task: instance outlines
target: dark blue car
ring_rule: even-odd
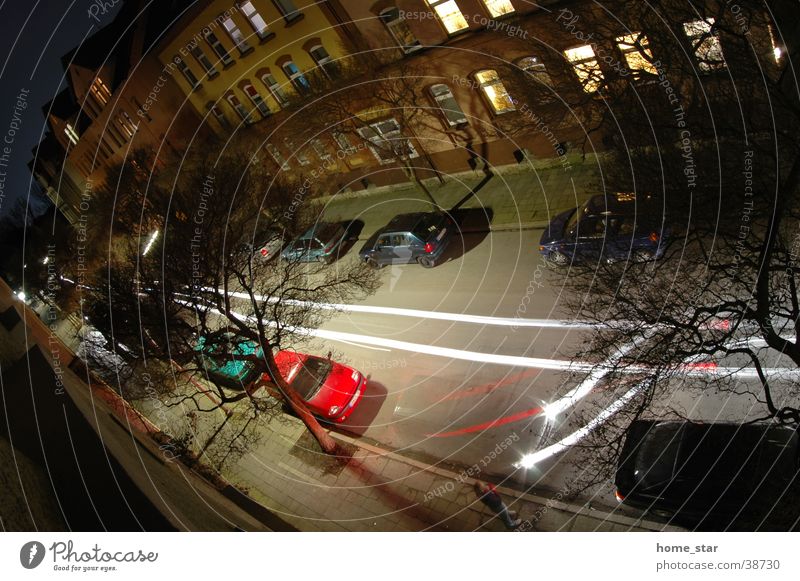
[[[542,235],[539,250],[546,260],[555,265],[564,266],[574,263],[604,261],[608,263],[623,261],[643,262],[658,259],[663,255],[670,229],[662,224],[663,209],[649,197],[638,199],[632,194],[619,193],[594,196],[577,208],[559,214],[550,223]]]

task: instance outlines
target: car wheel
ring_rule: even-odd
[[[418,264],[425,268],[431,268],[435,266],[435,262],[434,259],[428,256],[422,256],[417,259]]]
[[[373,258],[366,258],[365,260],[365,264],[371,268],[377,270],[381,268],[381,265]]]
[[[333,259],[334,258],[330,255],[326,255],[328,256],[322,255],[324,256],[318,256],[318,261],[323,264],[328,265],[332,263]]]
[[[569,260],[567,256],[562,253],[558,251],[551,251],[547,256],[547,261],[551,264],[561,267],[569,265]]]

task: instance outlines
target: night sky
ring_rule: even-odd
[[[122,2],[103,14],[99,0],[0,0],[0,85],[2,92],[0,99],[0,197],[0,215],[5,215],[20,198],[29,200],[36,214],[41,213],[48,205],[38,193],[40,189],[29,172],[27,164],[32,157],[31,149],[40,141],[47,129],[41,107],[67,85],[59,58],[101,27],[110,23]],[[24,109],[19,105],[18,96],[23,92],[27,90]],[[89,16],[90,9],[97,14],[96,19]],[[107,7],[113,5],[113,0],[104,2]]]

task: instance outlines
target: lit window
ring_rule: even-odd
[[[233,20],[229,17],[223,20],[223,25],[231,39],[238,49],[242,56],[252,49],[245,39],[241,31]]]
[[[397,8],[390,8],[380,12],[380,18],[389,31],[395,41],[405,53],[410,53],[421,48],[420,43],[413,34]]]
[[[250,114],[235,94],[228,94],[225,98],[231,106],[239,115],[243,121],[247,124],[251,124]]]
[[[251,100],[262,116],[266,118],[271,115],[271,111],[261,95],[258,92],[253,85],[249,84],[244,86],[244,92]]]
[[[218,72],[213,65],[201,48],[195,44],[195,45],[190,48],[191,53],[210,77],[217,76]]]
[[[642,72],[653,74],[657,74],[656,67],[652,64],[653,59],[647,38],[640,33],[637,32],[632,34],[619,37],[616,40],[619,50],[624,56],[628,68],[637,76]]]
[[[73,145],[77,144],[79,140],[79,136],[71,124],[67,123],[64,131],[67,136],[69,140]]]
[[[225,48],[221,43],[216,35],[212,32],[208,32],[205,36],[206,40],[212,48],[214,52],[225,66],[232,64],[234,61]]]
[[[277,147],[270,143],[266,143],[266,148],[268,152],[276,163],[285,171],[290,169],[290,166],[288,162],[283,156]]]
[[[426,0],[429,6],[433,9],[445,28],[449,34],[453,34],[468,28],[468,23],[458,6],[455,0]]]
[[[368,126],[357,130],[360,136],[369,141],[369,146],[376,158],[383,164],[390,163],[398,157],[402,159],[411,159],[419,156],[410,141],[401,134],[400,126],[394,118],[379,122],[373,123]]]
[[[496,70],[484,70],[475,73],[475,78],[484,96],[491,107],[493,112],[497,115],[509,112],[515,110],[513,99],[509,95]]]
[[[311,91],[311,87],[307,79],[299,69],[292,61],[287,61],[282,67],[287,77],[297,92],[301,94],[306,94]]]
[[[91,87],[92,92],[103,105],[107,104],[109,101],[111,96],[111,92],[108,87],[98,76],[94,81]]]
[[[292,21],[301,16],[301,14],[297,8],[292,0],[274,0],[274,2],[283,16],[286,21],[288,22]]]
[[[333,61],[326,49],[322,45],[317,45],[310,49],[309,53],[318,66],[322,69],[325,74],[329,79],[333,79],[337,78],[339,73],[337,65]]]
[[[197,88],[201,84],[197,78],[192,71],[188,66],[183,60],[176,56],[174,59],[174,61],[178,66],[181,72],[190,85],[193,89]]]
[[[292,140],[288,138],[284,138],[284,143],[287,148],[302,166],[310,165],[310,161],[307,155],[301,150],[296,148],[295,144]]]
[[[583,46],[572,48],[565,51],[565,55],[567,59],[572,65],[575,72],[584,90],[588,93],[595,92],[601,85],[603,78],[600,67],[593,50],[590,45],[583,45]]]
[[[521,58],[517,62],[517,66],[531,78],[539,83],[550,87],[553,85],[552,80],[545,66],[537,56],[529,56]]]
[[[690,41],[695,55],[698,61],[698,66],[701,71],[709,71],[720,68],[725,66],[725,63],[719,38],[713,30],[714,20],[711,18],[704,20],[698,20],[682,24],[686,35]]]
[[[482,0],[490,15],[494,18],[516,11],[510,1],[511,0]]]
[[[459,106],[449,87],[444,84],[437,84],[430,87],[430,91],[448,125],[452,127],[468,122],[466,116]]]
[[[116,116],[116,121],[118,125],[123,131],[125,135],[129,138],[133,137],[139,126],[135,123],[133,121],[127,112],[123,111]]]
[[[267,29],[267,25],[263,18],[250,1],[240,2],[239,7],[261,40],[268,37],[269,33]]]
[[[332,158],[331,154],[327,151],[322,141],[317,138],[311,139],[311,144],[312,148],[321,161],[330,161]]]
[[[280,107],[285,107],[289,102],[289,100],[282,88],[272,74],[268,73],[262,75],[261,79],[263,83],[268,89],[270,93]]]

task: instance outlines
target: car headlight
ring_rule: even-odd
[[[329,410],[328,415],[331,416],[335,415],[336,414],[340,411],[341,408],[338,406],[332,406]]]

